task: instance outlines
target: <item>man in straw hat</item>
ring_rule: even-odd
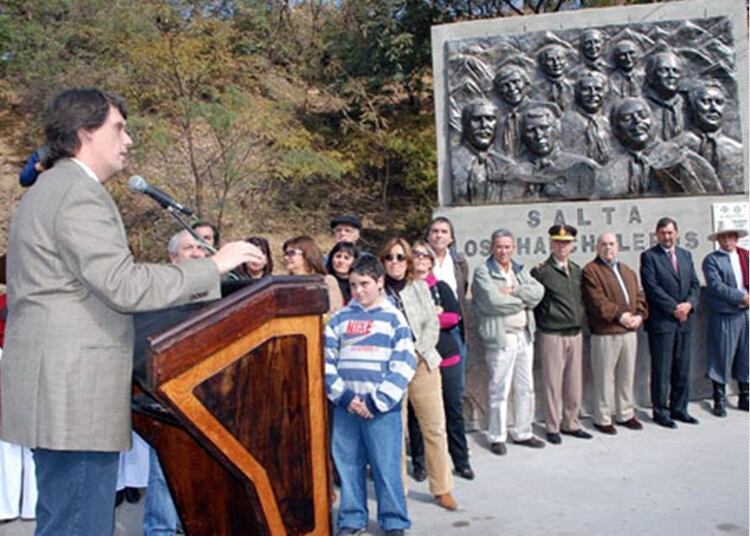
[[[748,306],[750,302],[748,275],[748,250],[737,246],[738,239],[748,235],[747,231],[720,222],[717,230],[708,236],[709,240],[717,241],[720,248],[706,256],[702,263],[707,289],[707,304],[710,309],[708,337],[708,375],[713,385],[714,416],[726,417],[726,403],[725,386],[732,377],[738,382],[739,393],[738,408],[748,412],[748,343]]]

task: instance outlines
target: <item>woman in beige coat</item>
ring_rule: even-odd
[[[381,250],[379,256],[385,267],[386,275],[385,289],[389,298],[404,314],[413,333],[415,349],[419,358],[416,373],[409,386],[407,397],[403,402],[402,410],[405,429],[407,401],[411,403],[423,434],[425,449],[425,459],[430,489],[438,505],[449,510],[456,510],[457,504],[451,493],[454,486],[446,436],[446,423],[442,397],[442,386],[439,368],[441,358],[435,347],[439,337],[439,324],[433,300],[427,285],[424,281],[413,279],[413,259],[410,246],[403,238],[393,238],[387,242]]]

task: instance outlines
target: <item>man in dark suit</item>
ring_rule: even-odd
[[[642,253],[640,270],[642,283],[650,311],[650,315],[646,322],[651,360],[651,394],[654,422],[668,428],[676,428],[675,420],[696,425],[699,421],[687,413],[687,404],[689,396],[690,341],[692,329],[692,315],[698,302],[700,285],[694,268],[691,254],[686,250],[677,246],[678,226],[672,218],[664,217],[657,222],[656,229],[657,245]]]

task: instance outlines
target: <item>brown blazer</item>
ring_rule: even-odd
[[[626,333],[628,330],[617,321],[624,312],[641,315],[645,321],[648,316],[648,307],[643,293],[640,288],[636,274],[622,262],[619,263],[619,270],[627,291],[629,299],[628,305],[614,271],[603,261],[598,257],[585,266],[582,273],[581,284],[582,298],[590,329],[592,333],[601,335]]]
[[[62,160],[40,176],[36,184],[25,193],[12,218],[8,248],[8,317],[1,371],[3,412],[0,433],[3,440],[33,448],[61,450],[119,451],[130,448],[130,402],[134,333],[131,313],[220,297],[220,277],[215,263],[209,259],[190,260],[178,265],[137,264],[130,253],[121,217],[108,191],[72,160]]]

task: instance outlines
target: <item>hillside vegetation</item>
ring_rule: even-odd
[[[560,9],[569,1],[519,1],[359,0],[244,0],[240,1],[130,0],[7,0],[0,5],[0,245],[4,249],[9,217],[22,192],[16,175],[29,153],[42,142],[40,123],[44,105],[55,92],[66,87],[98,86],[123,95],[130,105],[129,129],[135,141],[126,174],[139,174],[192,207],[201,218],[217,223],[227,239],[259,234],[281,239],[302,233],[325,236],[330,215],[349,211],[363,215],[371,245],[392,232],[413,236],[424,225],[436,203],[436,146],[431,88],[430,26],[436,24],[481,17],[516,16]],[[110,181],[112,191],[122,211],[135,254],[142,259],[163,259],[166,241],[175,226],[150,200],[127,193],[126,180]],[[585,6],[623,3],[603,0],[584,2]]]

